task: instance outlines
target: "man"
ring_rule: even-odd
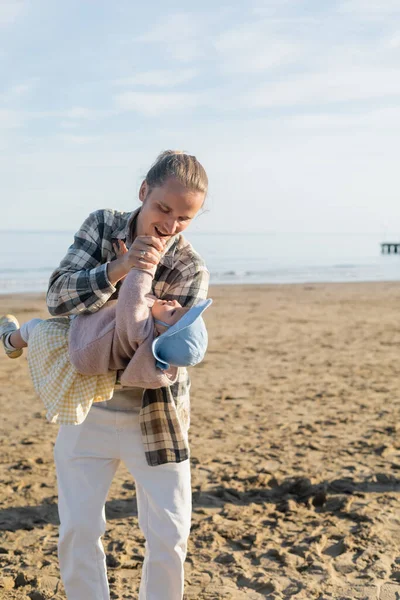
[[[60,534],[59,549],[60,568],[68,600],[109,600],[109,594],[104,553],[100,539],[105,529],[104,505],[111,482],[120,461],[124,462],[135,479],[137,495],[139,524],[146,539],[146,551],[139,596],[140,600],[178,600],[183,597],[184,563],[190,526],[191,508],[190,465],[187,433],[189,425],[189,382],[185,368],[180,370],[178,380],[173,386],[157,390],[117,389],[112,400],[94,405],[83,424],[75,426],[61,426],[55,448],[55,456],[59,493]],[[205,171],[196,158],[179,152],[167,151],[159,156],[140,187],[139,196],[143,206],[133,213],[121,213],[109,210],[95,211],[84,222],[66,256],[51,277],[47,298],[49,311],[54,315],[71,315],[99,310],[109,299],[115,298],[122,280],[132,267],[149,268],[158,263],[153,285],[153,295],[166,300],[175,300],[188,307],[207,297],[209,275],[202,259],[181,235],[204,204],[208,183]],[[114,240],[125,240],[129,252],[117,258],[113,252]]]

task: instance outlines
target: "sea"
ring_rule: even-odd
[[[278,284],[324,282],[400,281],[400,255],[381,254],[381,242],[400,242],[400,236],[383,236],[378,233],[360,234],[308,233],[210,233],[186,232],[186,237],[204,258],[211,274],[211,284]],[[0,231],[0,294],[38,292],[45,291],[50,274],[62,258],[73,241],[73,232],[26,231],[22,232]]]

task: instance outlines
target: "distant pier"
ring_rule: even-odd
[[[392,254],[392,253],[396,254],[400,254],[400,243],[396,243],[393,242],[389,243],[381,243],[381,252],[384,254]]]

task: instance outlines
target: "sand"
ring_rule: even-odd
[[[193,525],[186,568],[186,599],[365,599],[396,600],[400,599],[400,318],[400,283],[266,286],[215,286],[210,291],[215,303],[205,315],[211,340],[206,360],[192,371],[192,419],[191,434],[193,493]],[[0,355],[1,450],[0,489],[0,599],[32,598],[65,598],[57,566],[57,493],[52,451],[58,428],[45,421],[41,402],[31,389],[26,358],[12,361]],[[136,599],[143,556],[143,538],[138,528],[134,483],[122,464],[111,488],[107,504],[108,527],[104,539],[112,598]],[[0,297],[0,313],[13,311],[21,320],[47,315],[43,296]]]

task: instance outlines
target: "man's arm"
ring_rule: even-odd
[[[125,275],[118,270],[118,265],[113,269],[119,272],[110,278],[108,271],[108,263],[103,261],[102,248],[105,238],[105,231],[109,227],[105,221],[104,211],[100,210],[90,214],[74,237],[74,242],[56,270],[51,274],[47,296],[47,304],[49,312],[55,316],[95,312],[104,305],[116,289],[114,284]]]

